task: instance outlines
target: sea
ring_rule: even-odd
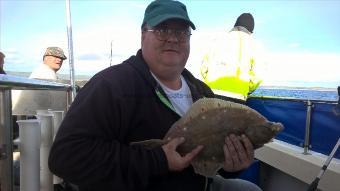
[[[282,85],[278,86],[274,85],[274,86],[267,85],[263,86],[262,85],[251,94],[251,96],[262,97],[277,97],[297,99],[310,100],[334,101],[339,101],[339,93],[336,87],[340,86],[339,82],[331,83],[314,83],[300,82],[288,83],[281,83],[289,86]],[[76,81],[85,81],[89,80],[92,76],[84,75],[76,75]],[[10,72],[9,70],[8,74],[25,77],[28,77],[30,73],[24,72]],[[70,75],[66,74],[58,74],[59,78],[64,79],[68,79]],[[328,88],[330,87],[334,87],[336,88]]]
[[[295,99],[312,100],[333,101],[339,101],[339,93],[337,89],[335,88],[309,88],[287,87],[261,87],[261,86],[251,94],[251,96],[262,97],[275,97],[290,98]]]

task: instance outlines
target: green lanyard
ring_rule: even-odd
[[[169,108],[176,113],[177,113],[175,109],[171,103],[170,103],[168,99],[164,97],[162,93],[157,89],[155,90],[157,95],[161,101],[163,103]]]

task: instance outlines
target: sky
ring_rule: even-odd
[[[200,78],[199,71],[202,56],[207,50],[214,38],[229,31],[234,25],[236,19],[241,13],[248,12],[254,16],[255,20],[254,38],[259,46],[263,56],[261,72],[263,79],[263,85],[302,86],[313,86],[334,88],[340,85],[340,27],[339,23],[340,1],[336,0],[291,0],[287,1],[267,0],[238,1],[226,0],[181,0],[187,7],[190,19],[195,23],[197,29],[191,33],[191,52],[186,66],[196,77]],[[140,46],[140,28],[145,8],[152,1],[140,0],[70,0],[74,66],[76,75],[87,75],[91,76],[110,65],[118,64],[136,53]],[[6,54],[4,70],[10,71],[30,72],[42,62],[42,57],[47,47],[52,46],[58,46],[65,50],[65,54],[69,57],[67,26],[66,1],[62,0],[0,0],[0,50]],[[69,59],[64,61],[62,68],[59,72],[63,74],[69,74]]]

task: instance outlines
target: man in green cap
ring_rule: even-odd
[[[45,52],[43,56],[43,64],[41,65],[32,72],[29,78],[44,79],[53,80],[57,80],[57,74],[56,76],[57,71],[61,68],[63,61],[67,58],[64,53],[62,49],[58,47],[48,47]]]
[[[79,92],[63,120],[51,149],[49,159],[49,166],[51,171],[58,176],[79,186],[79,190],[84,191],[106,190],[133,191],[217,191],[213,185],[214,180],[195,173],[190,163],[201,150],[203,146],[198,146],[182,157],[176,150],[177,146],[184,142],[184,138],[175,138],[164,145],[151,150],[139,145],[130,146],[131,142],[141,141],[151,139],[162,139],[174,122],[181,118],[194,102],[203,97],[214,97],[213,93],[205,84],[194,77],[185,67],[189,55],[191,30],[196,28],[187,13],[186,6],[180,2],[167,0],[157,0],[149,4],[145,11],[144,19],[141,28],[141,48],[136,55],[131,57],[120,64],[112,66],[96,74]],[[224,168],[219,171],[226,177],[236,177],[239,171],[247,167],[253,162],[254,150],[248,138],[231,135],[226,138],[224,148],[226,160]],[[239,180],[235,184],[230,180],[230,188],[234,190],[257,190],[248,182]]]

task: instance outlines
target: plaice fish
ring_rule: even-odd
[[[191,163],[196,173],[209,177],[216,175],[217,171],[223,167],[224,159],[223,145],[225,137],[230,134],[240,135],[244,134],[249,138],[255,149],[262,146],[276,136],[284,128],[282,124],[269,121],[259,113],[250,107],[240,104],[215,98],[202,98],[194,103],[190,108],[186,114],[173,124],[163,139],[155,139],[132,143],[132,145],[143,145],[149,149],[165,144],[175,137],[185,137],[185,142],[177,147],[177,151],[181,154],[184,155],[199,145],[203,145],[204,147]]]

